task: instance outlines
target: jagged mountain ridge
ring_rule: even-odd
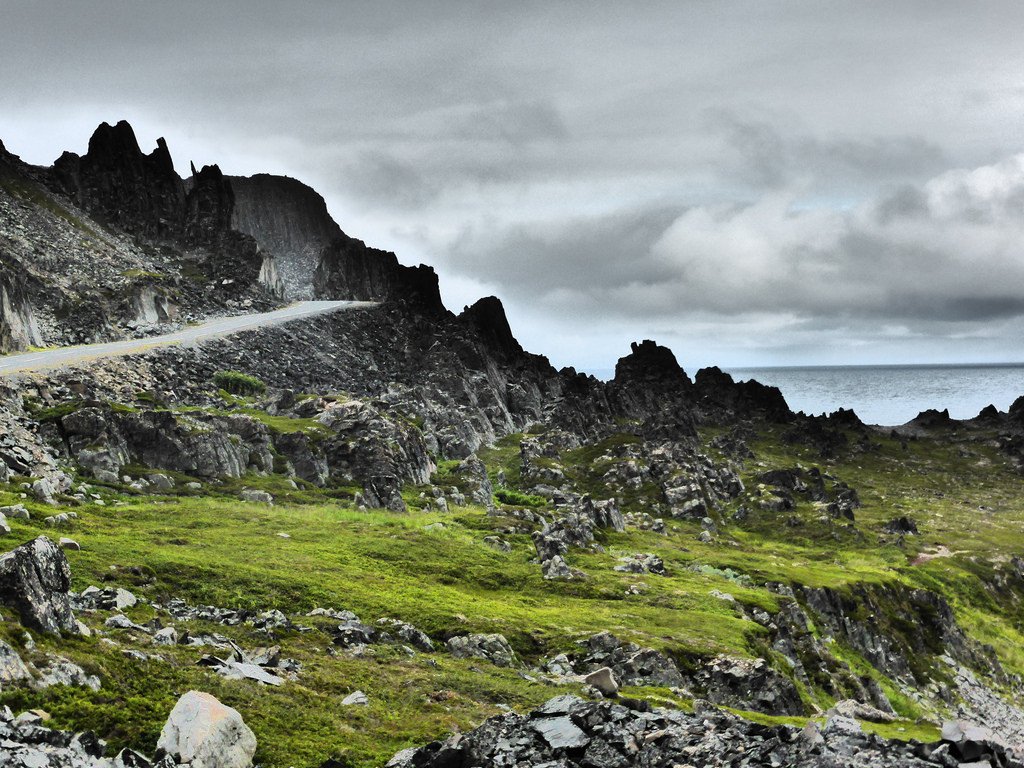
[[[3,284],[0,351],[112,339],[215,314],[273,307],[284,298],[358,298],[425,302],[440,308],[436,277],[428,267],[408,268],[370,248],[369,259],[329,216],[322,198],[300,182],[270,175],[227,178],[216,165],[206,166],[185,180],[176,173],[167,142],[161,137],[150,154],[143,153],[131,125],[124,121],[98,126],[83,156],[66,151],[48,168],[29,166],[0,145],[0,274]]]

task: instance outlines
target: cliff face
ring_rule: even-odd
[[[284,292],[272,254],[262,252],[258,243],[253,237],[231,228],[236,201],[233,185],[217,165],[206,166],[189,180],[186,202],[185,241],[188,246],[206,249],[207,256],[204,260],[209,276],[232,294],[253,284],[262,284],[269,293],[279,298]]]
[[[344,233],[330,215],[323,199],[315,190],[294,179],[266,174],[258,174],[250,177],[228,177],[234,191],[235,203],[230,223],[232,228],[254,237],[264,251],[273,255],[283,286],[285,299],[312,299],[314,275],[323,249]]]
[[[424,265],[409,267],[399,264],[396,254],[369,247],[362,241],[342,234],[321,252],[314,279],[314,295],[319,298],[340,300],[357,299],[387,302],[400,301],[430,313],[444,313],[445,309],[441,300],[437,276],[433,269]]]
[[[21,350],[30,345],[41,345],[41,338],[31,303],[25,288],[23,277],[13,268],[5,263],[2,252],[0,252],[0,354],[7,354],[11,352]]]

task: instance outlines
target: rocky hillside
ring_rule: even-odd
[[[486,297],[456,316],[441,305],[435,274],[331,229],[320,198],[307,188],[262,177],[244,190],[213,166],[173,184],[162,142],[151,156],[138,153],[122,127],[108,128],[85,158],[64,158],[55,169],[32,169],[9,157],[12,217],[5,226],[2,286],[3,338],[12,347],[45,333],[73,333],[39,293],[58,278],[43,267],[76,216],[107,238],[94,277],[60,290],[134,291],[107,262],[147,255],[156,271],[190,254],[203,270],[230,269],[247,287],[234,304],[272,300],[254,269],[293,256],[317,295],[377,299],[381,304],[65,370],[6,379],[0,389],[0,693],[0,763],[21,766],[396,766],[1024,766],[1024,496],[1024,401],[964,423],[930,411],[898,430],[877,431],[846,410],[821,418],[791,412],[779,391],[708,368],[689,375],[671,351],[651,340],[632,344],[608,382],[552,365],[519,345],[498,298]],[[229,307],[205,270],[196,312]],[[173,280],[161,284],[178,303],[194,296]],[[119,184],[151,185],[149,195],[127,196]],[[103,153],[135,158],[113,173]]]

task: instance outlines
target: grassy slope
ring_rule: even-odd
[[[603,554],[570,553],[570,562],[590,575],[586,582],[543,582],[526,533],[505,536],[514,544],[509,555],[488,548],[481,539],[506,522],[471,506],[445,515],[415,510],[406,515],[352,510],[345,491],[288,490],[278,478],[248,478],[196,494],[127,498],[114,489],[101,490],[109,501],[128,501],[122,505],[83,506],[69,532],[84,548],[70,554],[76,590],[109,578],[152,600],[171,596],[226,607],[277,608],[294,615],[318,606],[352,609],[367,623],[387,615],[411,621],[437,639],[470,631],[504,633],[527,662],[572,647],[575,640],[603,630],[683,656],[751,652],[762,629],[738,616],[735,607],[709,594],[718,589],[745,603],[772,609],[778,598],[757,584],[770,580],[828,586],[895,580],[940,590],[950,598],[962,622],[978,638],[992,643],[1011,672],[1024,672],[1020,604],[991,596],[984,584],[1000,560],[1024,549],[1024,501],[1019,494],[1020,480],[985,443],[957,446],[917,440],[904,452],[897,441],[879,437],[880,448],[828,466],[800,447],[784,446],[768,431],[743,477],[753,491],[752,476],[768,467],[820,466],[861,491],[856,532],[817,523],[818,510],[805,502],[794,513],[805,524],[785,528],[775,515],[755,511],[744,525],[730,525],[714,544],[697,542],[698,525],[672,521],[668,537],[636,531],[602,535]],[[276,641],[304,666],[299,679],[275,690],[221,678],[194,664],[205,649],[153,647],[120,631],[110,631],[119,648],[96,639],[63,641],[37,637],[40,654],[55,649],[102,677],[105,688],[96,694],[74,689],[0,692],[0,704],[43,706],[63,727],[93,727],[113,741],[149,752],[176,696],[190,688],[206,689],[240,711],[259,739],[259,758],[266,766],[315,765],[332,754],[344,754],[354,765],[379,765],[398,749],[474,725],[503,706],[526,709],[563,690],[523,679],[517,672],[437,653],[410,656],[384,645],[365,658],[328,654],[328,634],[286,632]],[[666,559],[669,577],[613,572],[619,554],[654,551]],[[878,542],[881,525],[899,513],[916,519],[923,535],[901,548]],[[514,486],[518,453],[514,436],[485,457]],[[602,451],[590,449],[561,457],[569,474],[592,483],[591,463]],[[35,506],[32,522],[13,521],[9,546],[47,532],[39,517],[48,510]],[[271,489],[280,502],[271,508],[231,498],[243,484]],[[272,641],[245,627],[215,627],[249,649]],[[961,554],[910,566],[919,549],[942,544]],[[135,585],[112,565],[147,567],[156,580],[149,586]],[[166,656],[167,663],[130,661],[120,650],[132,645]],[[902,723],[888,727],[887,735],[930,737],[933,726]],[[369,693],[371,706],[341,708],[340,699],[357,688]],[[20,647],[21,633],[9,622],[0,626],[0,634]],[[679,703],[668,690],[636,690],[635,694]],[[0,504],[19,501],[14,486],[0,492]],[[145,605],[129,613],[140,623],[154,615]],[[625,595],[628,584],[646,584],[639,595]],[[84,617],[98,627],[106,614]],[[324,629],[322,620],[300,622]],[[424,529],[443,520],[445,529]]]

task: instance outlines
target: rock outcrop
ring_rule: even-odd
[[[388,764],[388,768],[447,768],[451,766],[558,766],[562,768],[651,768],[678,765],[742,768],[789,766],[796,768],[932,768],[940,766],[1020,766],[1003,746],[985,737],[984,732],[966,734],[952,726],[946,740],[932,744],[892,741],[863,732],[857,722],[836,715],[820,728],[812,723],[802,730],[789,726],[762,726],[698,703],[693,714],[660,709],[633,708],[609,702],[589,702],[569,695],[552,699],[528,715],[506,714],[492,718],[473,731],[399,753]]]
[[[343,233],[322,251],[314,278],[314,293],[317,298],[370,300],[386,302],[401,302],[429,314],[445,313],[440,295],[437,275],[432,268],[425,265],[414,267],[401,265],[395,254],[369,247],[362,241],[348,236]]]
[[[53,175],[59,187],[81,207],[100,220],[134,235],[160,241],[177,241],[184,233],[186,200],[184,184],[176,172],[165,139],[157,139],[157,146],[148,156],[142,152],[131,126],[123,120],[112,126],[104,122],[97,128],[89,142],[87,153],[83,157],[67,151],[53,164]]]
[[[16,611],[23,626],[44,632],[59,633],[63,632],[76,633],[80,630],[71,608],[69,596],[71,571],[68,562],[61,548],[44,535],[22,545],[0,557],[0,603]]]

